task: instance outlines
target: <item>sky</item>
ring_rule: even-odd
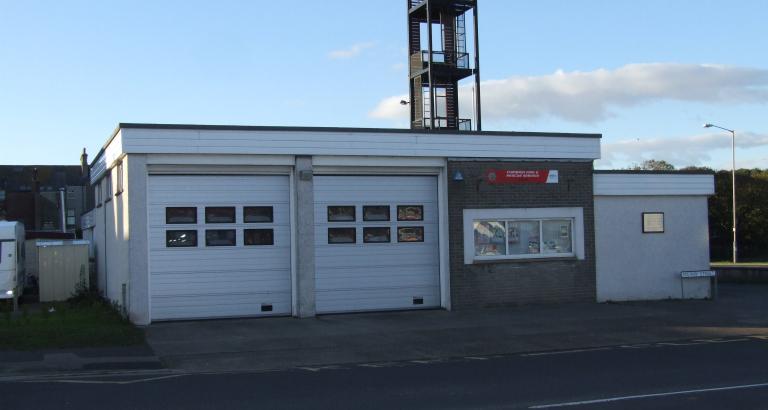
[[[119,122],[401,128],[408,126],[408,110],[398,102],[408,94],[405,0],[378,0],[214,1],[82,1],[0,0],[0,164],[77,164],[83,147],[94,157]],[[737,131],[737,168],[768,168],[768,0],[646,0],[641,2],[625,0],[479,0],[483,130],[602,133],[602,152],[596,168],[625,168],[649,159],[665,160],[679,167],[694,165],[730,170],[731,134],[701,125],[707,121]],[[469,85],[462,88],[463,116],[472,117]]]

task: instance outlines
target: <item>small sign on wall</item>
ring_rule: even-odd
[[[664,212],[647,212],[642,214],[643,228],[643,233],[664,233]]]
[[[486,172],[486,180],[491,184],[555,184],[559,182],[559,174],[558,170],[495,170],[491,169]]]

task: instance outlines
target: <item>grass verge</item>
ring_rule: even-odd
[[[43,304],[33,311],[23,305],[20,312],[12,313],[6,308],[0,317],[0,350],[28,350],[54,348],[75,348],[137,345],[144,343],[144,333],[123,317],[115,307],[99,297],[81,297],[77,299],[71,299],[67,302]]]
[[[768,262],[763,261],[755,262],[741,262],[735,263],[728,261],[716,261],[709,264],[714,267],[768,267]]]

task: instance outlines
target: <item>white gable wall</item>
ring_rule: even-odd
[[[713,175],[691,174],[635,174],[599,173],[594,176],[595,208],[595,234],[597,261],[597,298],[599,302],[612,301],[647,300],[690,298],[705,298],[710,296],[709,278],[685,279],[681,284],[680,271],[709,270],[708,196],[714,192]],[[643,212],[660,212],[664,214],[664,233],[643,233]]]

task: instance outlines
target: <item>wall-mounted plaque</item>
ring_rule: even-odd
[[[664,213],[660,212],[647,212],[642,214],[643,228],[643,233],[664,233]]]

